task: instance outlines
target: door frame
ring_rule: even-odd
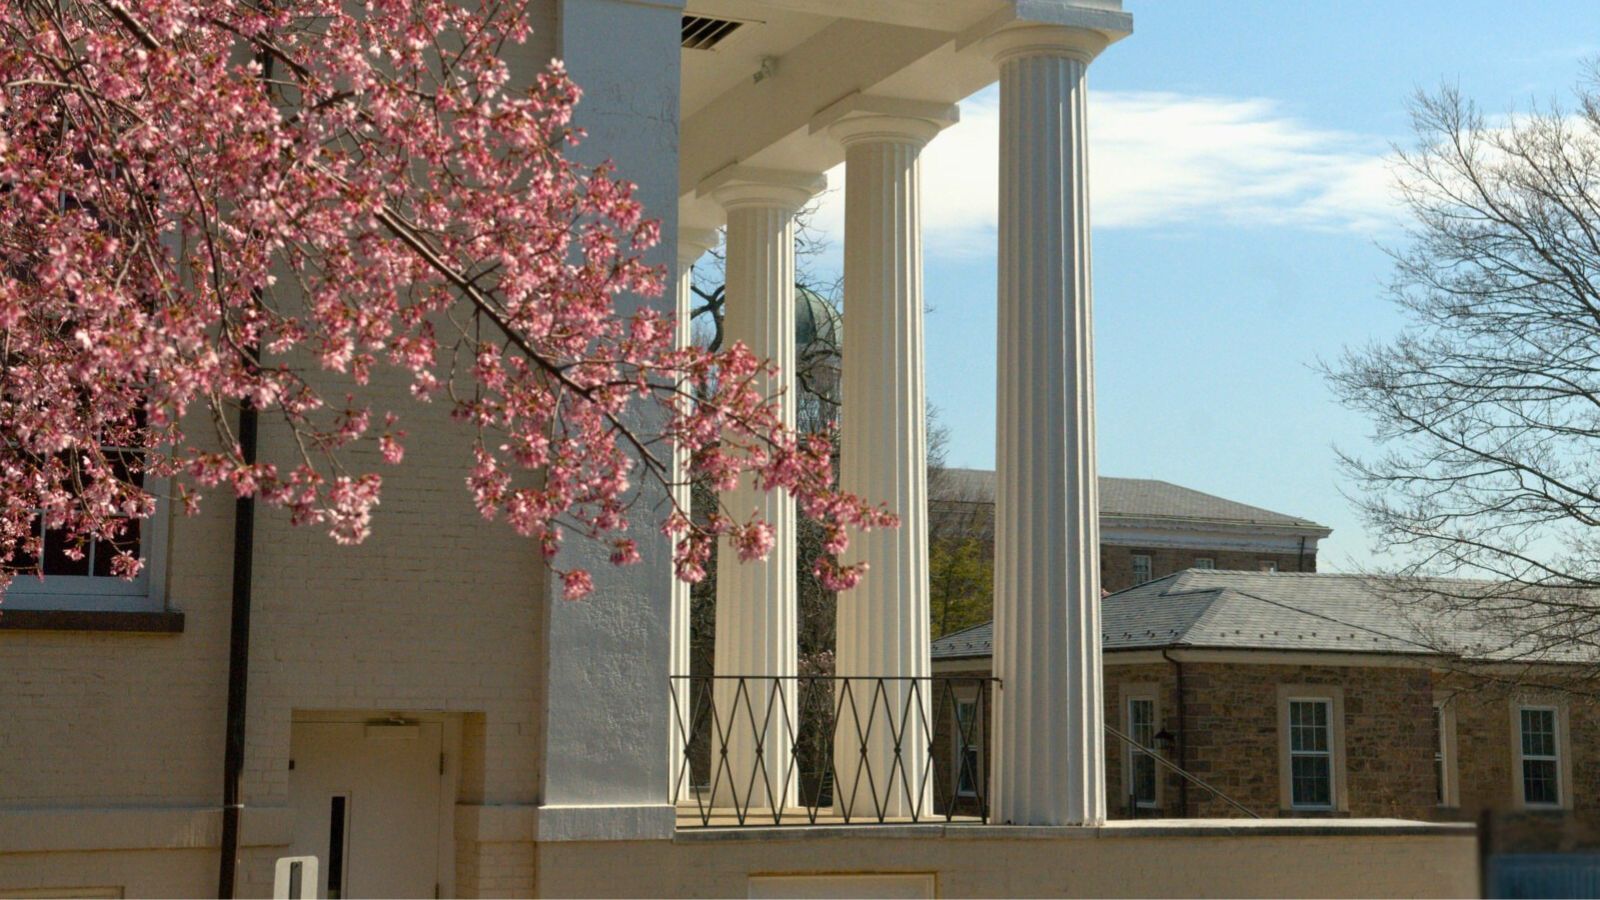
[[[291,748],[293,727],[297,724],[366,724],[401,718],[422,723],[435,723],[441,725],[441,746],[444,757],[444,772],[440,775],[438,844],[437,848],[439,896],[456,897],[455,809],[461,770],[463,719],[462,714],[434,711],[385,709],[349,710],[310,710],[296,709],[291,712]]]

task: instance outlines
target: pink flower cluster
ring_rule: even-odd
[[[398,410],[373,411],[372,373],[383,366],[403,373],[417,402],[443,402],[474,431],[467,484],[481,512],[536,540],[573,599],[593,591],[590,573],[558,566],[563,533],[606,542],[617,566],[639,561],[629,515],[641,479],[671,480],[674,446],[724,489],[748,477],[767,490],[785,490],[829,531],[816,571],[837,590],[854,585],[862,569],[835,563],[851,529],[894,525],[887,511],[834,489],[828,441],[797,436],[753,383],[765,364],[738,346],[720,354],[672,347],[673,323],[651,308],[623,315],[619,298],[661,296],[663,273],[642,260],[659,231],[611,166],[579,167],[565,155],[582,137],[571,121],[580,92],[556,61],[526,89],[512,90],[499,49],[527,37],[523,3],[369,0],[364,11],[337,0],[13,0],[0,7],[0,414],[0,590],[39,548],[38,521],[77,542],[112,537],[156,508],[145,485],[162,478],[192,514],[205,487],[254,496],[348,543],[366,538],[382,487],[376,472],[353,471],[362,445],[391,466],[405,457]],[[714,541],[728,538],[745,560],[764,557],[775,540],[769,525],[715,512],[699,525],[680,509],[665,517],[680,578],[698,580]],[[258,409],[263,428],[286,429],[299,453],[289,465],[246,462],[234,424],[243,403]],[[115,571],[132,578],[139,560],[124,553]]]

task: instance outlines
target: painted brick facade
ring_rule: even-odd
[[[408,400],[406,383],[379,372],[372,388],[404,416],[406,460],[396,469],[351,456],[352,468],[379,470],[385,486],[371,539],[357,547],[338,547],[319,529],[290,527],[281,511],[258,507],[239,897],[270,896],[273,861],[287,850],[290,735],[297,716],[326,711],[434,717],[452,722],[460,739],[448,747],[450,788],[461,806],[535,804],[541,791],[541,623],[549,578],[536,549],[505,526],[479,517],[466,488],[471,433],[450,419],[445,404],[419,405]],[[0,630],[0,827],[0,891],[108,887],[132,896],[214,896],[216,883],[229,641],[233,503],[217,490],[195,518],[171,515],[165,600],[186,617],[181,634]],[[526,896],[534,890],[532,834],[488,843],[457,833],[446,880],[463,896]],[[537,29],[515,64],[527,73],[557,55],[555,0],[530,7]],[[25,834],[42,815],[74,817],[72,847],[16,854],[11,836]],[[288,434],[263,420],[260,449],[262,460],[293,464]],[[194,827],[168,828],[172,810],[192,810]],[[103,807],[119,810],[111,824],[89,814]]]

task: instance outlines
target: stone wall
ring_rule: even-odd
[[[1230,550],[1198,549],[1180,549],[1157,547],[1142,548],[1133,546],[1109,545],[1102,543],[1100,556],[1102,588],[1113,593],[1139,584],[1134,575],[1133,555],[1151,556],[1152,580],[1195,567],[1197,559],[1206,558],[1213,560],[1215,569],[1227,570],[1258,571],[1269,561],[1281,572],[1316,572],[1316,551],[1309,549],[1303,556],[1293,553],[1249,552]]]

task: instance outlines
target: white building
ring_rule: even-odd
[[[670,682],[686,671],[686,595],[671,583],[665,540],[641,534],[645,563],[618,571],[593,550],[598,592],[584,603],[562,603],[536,553],[502,526],[480,520],[463,488],[466,435],[438,409],[414,412],[407,464],[387,479],[376,535],[353,550],[263,513],[250,540],[248,658],[237,838],[239,896],[267,896],[278,857],[319,856],[323,895],[1107,894],[1470,894],[1477,883],[1470,831],[1395,822],[1105,824],[1086,136],[1090,61],[1133,28],[1117,0],[694,0],[541,0],[533,42],[514,51],[520,78],[559,55],[584,90],[585,154],[614,158],[664,228],[658,259],[682,272],[726,229],[729,335],[784,365],[794,359],[792,214],[845,162],[845,487],[890,502],[906,524],[855,543],[873,576],[840,603],[838,672],[883,683],[904,731],[898,740],[836,738],[841,760],[910,774],[854,813],[889,825],[704,828],[674,807],[683,780]],[[197,519],[164,513],[147,533],[148,578],[127,587],[70,575],[8,598],[0,636],[0,896],[214,896],[233,835],[223,806],[233,586],[240,570],[232,508],[215,502]],[[987,822],[927,823],[920,777],[929,738],[903,721],[928,695],[926,580],[920,201],[919,150],[957,117],[960,100],[997,80],[1001,83],[998,386],[995,773]],[[795,673],[792,537],[763,565],[721,565],[720,674],[750,677],[771,702]],[[782,762],[797,722],[790,706],[726,743],[748,808],[800,800],[783,780],[753,788],[757,732],[768,736],[762,760]],[[792,536],[794,508],[779,498],[751,497],[781,529]],[[284,435],[263,431],[263,458],[286,452]]]

